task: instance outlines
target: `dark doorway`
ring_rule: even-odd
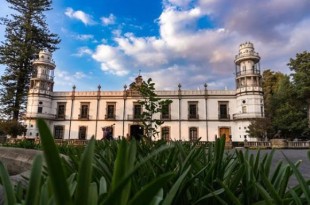
[[[141,140],[144,133],[144,129],[143,126],[139,125],[131,125],[130,128],[130,136],[138,141],[140,141]]]

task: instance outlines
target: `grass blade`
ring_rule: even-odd
[[[41,177],[42,169],[42,165],[43,159],[41,155],[37,155],[34,160],[31,172],[30,180],[27,192],[27,195],[25,204],[28,205],[33,205],[38,204],[39,200],[40,190]]]
[[[185,178],[191,167],[190,165],[178,179],[171,188],[167,194],[166,197],[163,202],[162,205],[167,205],[174,204],[172,203],[175,196],[181,184]]]
[[[283,154],[293,171],[298,181],[300,186],[303,191],[305,197],[308,204],[310,204],[310,191],[309,187],[306,182],[304,178],[301,174],[300,172],[294,164]]]
[[[14,194],[13,187],[9,178],[8,172],[0,160],[0,175],[2,184],[4,188],[5,198],[6,196],[5,204],[12,205],[16,203],[15,195]]]
[[[92,138],[88,144],[85,150],[82,155],[82,156],[78,173],[78,179],[77,188],[75,196],[75,204],[78,205],[87,205],[88,203],[89,193],[89,189],[91,181],[92,173],[92,163],[94,155],[95,143],[94,139]]]
[[[130,200],[129,205],[143,204],[147,204],[150,200],[150,199],[154,197],[159,190],[168,179],[172,177],[173,173],[167,173],[160,176],[151,182],[149,183],[144,187]]]
[[[38,126],[42,145],[45,158],[48,169],[48,172],[51,179],[52,188],[55,194],[56,203],[60,205],[67,205],[72,204],[69,192],[69,190],[64,173],[64,172],[59,154],[59,152],[55,144],[54,140],[50,131],[47,125],[43,119],[38,119],[37,122],[37,126]]]

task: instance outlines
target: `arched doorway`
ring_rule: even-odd
[[[138,141],[140,141],[141,140],[144,133],[144,129],[142,125],[131,125],[130,128],[130,136]]]

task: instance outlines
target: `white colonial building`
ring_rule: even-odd
[[[214,141],[217,137],[225,135],[227,139],[232,141],[257,140],[249,137],[246,131],[252,119],[264,117],[263,107],[262,79],[260,74],[259,55],[255,51],[252,43],[248,42],[240,45],[239,53],[235,58],[235,74],[236,90],[209,90],[206,83],[203,90],[183,90],[180,84],[176,90],[164,91],[157,91],[158,96],[163,99],[171,99],[172,101],[167,112],[158,114],[157,118],[164,120],[164,124],[160,127],[157,139],[181,140],[186,141],[201,138],[201,141]],[[138,117],[143,108],[138,102],[140,98],[137,92],[126,86],[123,91],[105,91],[99,86],[97,91],[76,91],[75,85],[70,92],[53,92],[53,80],[55,65],[49,52],[41,50],[37,60],[33,61],[34,73],[31,79],[25,122],[27,129],[26,138],[34,138],[39,136],[36,120],[38,118],[45,118],[55,138],[64,139],[89,139],[92,135],[97,139],[101,139],[106,127],[112,126],[114,138],[125,136],[133,136],[137,138],[145,132]],[[142,82],[142,76],[136,77],[136,83]]]

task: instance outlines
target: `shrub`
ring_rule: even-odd
[[[43,150],[46,161],[46,171],[42,164],[42,157],[38,156],[34,161],[29,184],[25,191],[26,195],[22,195],[20,189],[13,188],[6,171],[0,162],[0,170],[1,182],[5,188],[5,199],[8,204],[112,204],[119,205],[132,204],[157,204],[166,205],[173,204],[177,205],[188,204],[310,204],[309,181],[305,180],[298,170],[298,162],[294,164],[288,160],[288,164],[279,163],[272,172],[271,163],[273,153],[260,156],[260,151],[255,155],[240,151],[228,152],[224,151],[225,141],[224,137],[207,145],[198,145],[198,142],[183,144],[179,142],[173,142],[167,143],[163,141],[153,142],[140,142],[121,140],[122,141],[96,142],[92,138],[82,153],[80,148],[74,148],[69,151],[69,158],[60,158],[59,152],[45,123],[40,119],[38,122]],[[292,188],[288,187],[288,181],[293,174],[300,184]]]

